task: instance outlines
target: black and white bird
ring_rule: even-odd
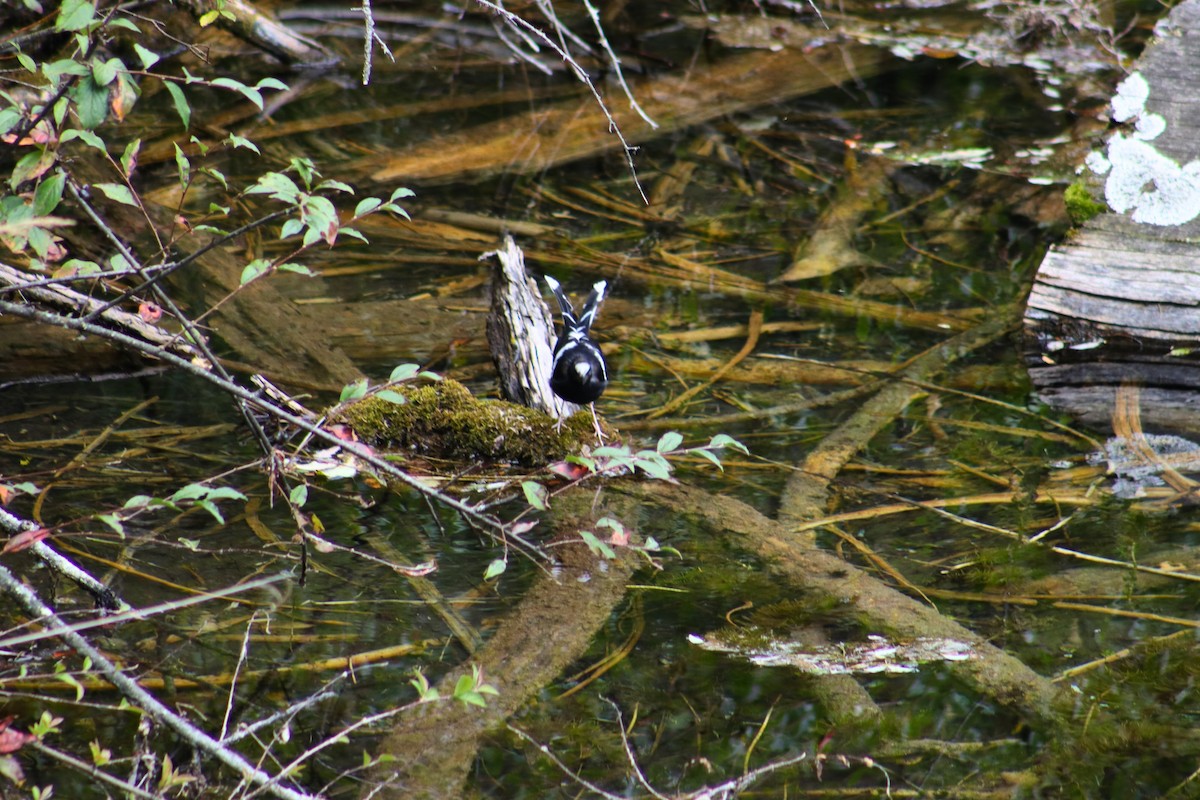
[[[563,320],[563,329],[554,348],[550,381],[550,388],[561,398],[571,403],[590,406],[598,439],[603,441],[593,402],[600,397],[608,383],[607,367],[600,347],[589,337],[589,330],[605,295],[606,281],[595,282],[578,317],[571,302],[556,279],[548,275],[544,279],[558,302]]]

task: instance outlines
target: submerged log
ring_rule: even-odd
[[[1030,294],[1025,319],[1029,373],[1040,398],[1094,425],[1106,425],[1112,416],[1117,388],[1125,381],[1141,385],[1142,419],[1148,429],[1186,431],[1200,427],[1200,364],[1191,357],[1200,345],[1200,167],[1196,145],[1200,119],[1200,96],[1192,85],[1200,66],[1200,0],[1186,0],[1156,26],[1156,36],[1133,73],[1120,83],[1112,100],[1112,121],[1122,124],[1108,139],[1104,151],[1093,152],[1085,162],[1105,204],[1072,240],[1052,248],[1043,261]],[[1078,186],[1067,197],[1078,212],[1092,204]]]

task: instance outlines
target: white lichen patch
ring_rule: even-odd
[[[1163,154],[1151,143],[1167,129],[1163,116],[1146,111],[1146,104],[1150,97],[1150,84],[1136,71],[1119,84],[1112,102],[1114,120],[1118,122],[1134,121],[1134,132],[1129,136],[1118,132],[1109,140],[1105,154],[1092,153],[1085,163],[1095,174],[1108,176],[1105,185],[1105,198],[1111,209],[1118,213],[1130,213],[1135,222],[1156,225],[1180,225],[1200,216],[1200,161],[1192,161],[1182,166],[1175,160]]]
[[[1116,86],[1116,95],[1112,98],[1113,118],[1115,122],[1125,122],[1141,115],[1149,98],[1150,88],[1148,83],[1140,72],[1134,72]]]

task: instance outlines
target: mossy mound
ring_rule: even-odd
[[[1101,213],[1108,210],[1106,205],[1094,199],[1087,186],[1081,181],[1077,181],[1066,188],[1064,195],[1064,200],[1069,214],[1072,220],[1076,225],[1080,225]]]
[[[553,418],[542,412],[508,402],[476,399],[460,382],[446,380],[422,385],[393,387],[394,391],[406,399],[402,404],[369,396],[331,415],[331,422],[346,424],[364,441],[377,449],[411,453],[425,457],[467,462],[485,461],[536,466],[579,450],[582,444],[595,439],[589,412],[574,414],[556,433]]]

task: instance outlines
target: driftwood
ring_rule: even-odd
[[[221,13],[215,19],[216,24],[287,63],[312,67],[317,66],[328,67],[336,64],[340,59],[321,43],[295,32],[255,5],[244,0],[224,0],[218,7]],[[183,0],[180,4],[199,18],[214,11],[213,5],[203,0]]]
[[[1156,28],[1156,36],[1133,73],[1121,83],[1113,100],[1113,121],[1124,124],[1111,136],[1104,151],[1095,151],[1086,160],[1098,194],[1102,192],[1108,209],[1086,223],[1072,240],[1052,248],[1042,263],[1030,295],[1025,318],[1030,376],[1041,398],[1094,425],[1104,425],[1113,414],[1115,391],[1125,380],[1141,384],[1142,418],[1148,429],[1197,430],[1200,406],[1200,366],[1186,353],[1200,345],[1200,205],[1196,133],[1200,126],[1200,100],[1193,81],[1200,68],[1200,2],[1189,0],[1176,7]]]
[[[511,236],[506,236],[500,249],[483,255],[494,261],[491,294],[491,311],[488,315],[486,329],[490,349],[500,380],[501,393],[504,398],[544,412],[557,419],[563,419],[578,409],[552,393],[548,379],[552,371],[554,329],[549,309],[536,290],[536,284],[526,271],[522,252]]]
[[[810,51],[788,47],[776,52],[761,51],[738,55],[702,69],[631,83],[632,92],[646,112],[658,124],[656,129],[629,108],[612,108],[613,116],[629,142],[643,142],[699,123],[771,103],[776,103],[882,72],[897,60],[880,49],[851,44],[823,46]],[[364,158],[351,168],[365,180],[427,184],[521,172],[535,173],[563,163],[619,149],[620,141],[610,131],[610,121],[589,96],[582,100],[553,106],[417,144],[394,156],[386,151]]]

